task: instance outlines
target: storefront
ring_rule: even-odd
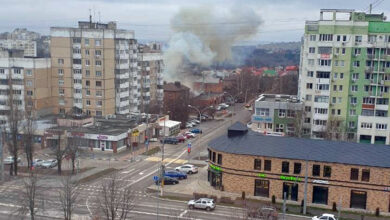
[[[367,193],[368,192],[363,191],[351,190],[351,195],[350,208],[366,209]]]
[[[254,194],[256,196],[267,197],[268,199],[269,195],[269,181],[267,180],[256,179],[255,181],[255,185]]]
[[[222,183],[222,171],[220,167],[214,165],[210,165],[208,171],[208,181],[212,187],[215,187],[217,189],[222,189],[223,184]]]
[[[313,200],[312,202],[316,204],[322,204],[327,205],[328,203],[328,187],[317,186],[313,186],[313,197],[312,195]]]
[[[285,182],[283,184],[283,190],[282,194],[283,196],[286,195],[286,199],[288,200],[297,201],[298,199],[298,185],[297,183]]]

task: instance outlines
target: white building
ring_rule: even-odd
[[[10,39],[1,39],[0,42],[0,48],[11,49],[23,50],[24,52],[24,56],[27,57],[37,57],[37,42],[32,40],[28,40]]]

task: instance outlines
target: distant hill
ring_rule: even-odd
[[[275,43],[271,43],[258,45],[257,47],[258,49],[275,50],[300,50],[301,44],[301,42],[277,42]]]

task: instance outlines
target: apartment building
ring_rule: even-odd
[[[141,84],[140,109],[141,112],[150,112],[151,108],[155,108],[159,109],[162,105],[163,99],[163,76],[164,66],[161,48],[161,45],[157,43],[147,44],[139,45],[138,63],[139,71],[139,75],[141,79]]]
[[[375,143],[384,143],[389,144],[389,131],[387,127],[390,122],[388,117],[389,103],[390,67],[390,22],[386,22],[384,14],[369,14],[352,10],[325,9],[320,11],[320,19],[316,21],[306,21],[301,56],[298,98],[305,102],[306,117],[304,121],[313,138],[323,138],[325,130],[335,122],[344,135],[344,139]]]
[[[29,57],[37,57],[37,42],[32,40],[28,40],[12,39],[0,39],[0,48],[10,49],[23,50],[24,52],[24,56]]]
[[[274,196],[278,202],[282,202],[285,194],[288,203],[299,206],[305,197],[305,187],[307,191],[307,205],[313,207],[331,209],[335,204],[339,204],[343,210],[374,213],[378,208],[381,213],[390,213],[390,195],[389,191],[390,165],[388,158],[390,154],[390,148],[374,145],[348,142],[317,140],[303,138],[266,136],[252,131],[248,131],[247,127],[239,122],[228,128],[227,133],[212,140],[208,143],[208,180],[211,186],[224,191],[234,193],[241,196],[244,192],[248,198],[255,198],[270,201]]]
[[[56,100],[55,106],[56,113],[65,113],[76,107],[88,115],[97,116],[116,114],[126,114],[132,112],[139,112],[140,98],[140,80],[137,69],[138,55],[137,41],[135,40],[134,31],[128,30],[118,29],[115,22],[104,23],[90,22],[79,21],[77,28],[65,27],[51,27],[51,42],[50,46],[52,70],[52,93]]]
[[[20,110],[24,111],[26,108],[33,109],[37,116],[53,113],[53,99],[51,96],[51,67],[49,58],[28,58],[24,57],[23,51],[0,49],[0,120],[1,124],[6,123],[6,115],[8,114],[9,106],[8,102],[10,89],[12,88],[14,102]]]
[[[302,118],[303,107],[303,103],[298,100],[296,96],[276,94],[262,94],[255,100],[254,107],[254,113],[252,116],[250,128],[255,131],[277,135],[282,135],[280,136],[289,135],[293,136],[296,134],[296,130],[299,122]],[[307,135],[308,131],[303,129],[302,133]]]

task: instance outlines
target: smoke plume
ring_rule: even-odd
[[[203,67],[209,66],[215,62],[220,62],[231,59],[231,48],[236,42],[247,39],[256,34],[262,22],[259,15],[251,8],[236,5],[226,10],[210,6],[193,8],[182,8],[171,20],[171,25],[172,29],[175,33],[171,38],[167,49],[164,53],[165,73],[167,80],[180,80],[187,85],[186,80],[189,80],[185,73],[183,75],[183,65],[188,64],[194,64]]]

